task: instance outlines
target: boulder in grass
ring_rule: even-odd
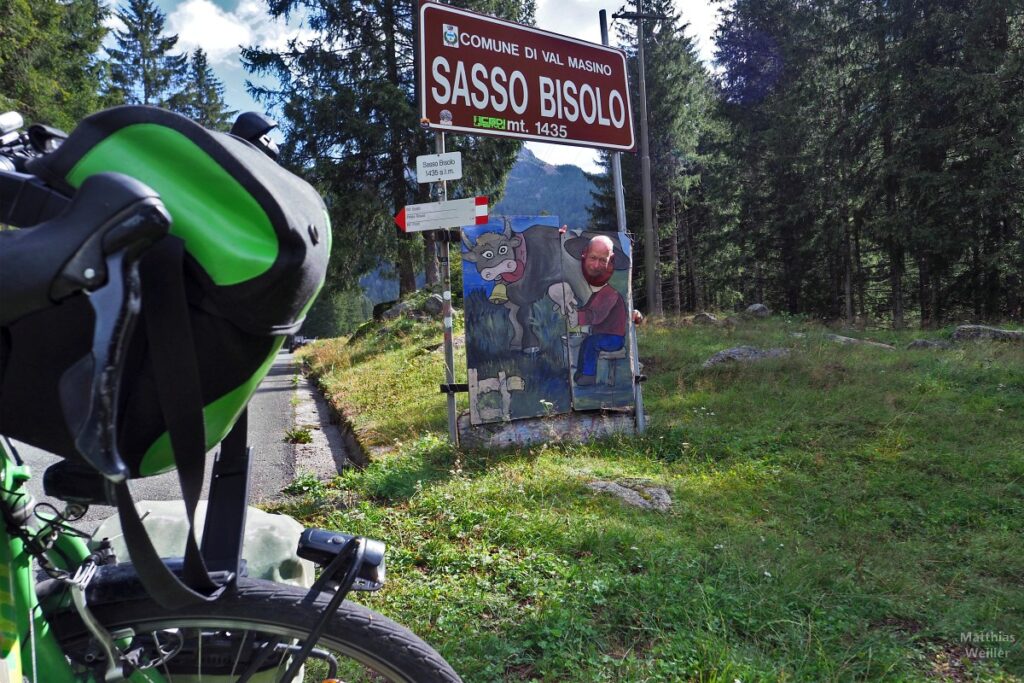
[[[844,336],[835,334],[827,334],[826,339],[845,345],[864,345],[887,349],[888,350],[895,350],[895,347],[891,345],[873,341],[854,338]]]
[[[394,320],[406,313],[409,313],[415,310],[415,306],[412,301],[407,300],[398,303],[382,313],[381,319],[391,321],[389,320]]]
[[[650,510],[665,511],[671,510],[672,502],[670,495],[666,489],[644,480],[627,479],[620,482],[594,480],[586,485],[595,492],[609,493],[618,497],[628,504],[637,507]]]
[[[399,303],[396,299],[391,301],[383,302],[374,305],[373,309],[372,318],[374,320],[379,320],[383,318],[384,313]]]
[[[444,307],[444,301],[441,295],[437,294],[431,294],[425,301],[421,309],[433,317],[440,317]]]
[[[961,325],[953,332],[952,339],[957,342],[986,340],[1005,341],[1016,342],[1020,343],[1024,342],[1024,331],[1018,331],[1002,329],[983,325]]]
[[[750,317],[761,318],[766,318],[770,316],[771,312],[769,308],[763,304],[759,303],[756,303],[746,307],[744,314]]]
[[[917,339],[909,343],[906,348],[909,350],[922,349],[948,349],[952,346],[949,342],[938,340]]]
[[[704,312],[696,314],[693,318],[693,323],[699,325],[708,325],[715,326],[720,324],[720,322],[714,315]]]
[[[791,352],[789,348],[777,348],[763,349],[747,346],[740,346],[718,352],[705,361],[702,367],[706,369],[725,363],[736,362],[752,362],[767,359],[788,357]]]

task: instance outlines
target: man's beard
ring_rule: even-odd
[[[614,265],[611,261],[604,272],[597,275],[592,275],[588,270],[584,259],[581,264],[582,269],[585,280],[592,286],[597,287],[602,286],[608,283],[614,273]]]

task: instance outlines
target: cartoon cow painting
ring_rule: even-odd
[[[506,306],[513,332],[509,349],[532,354],[539,351],[539,340],[530,323],[532,305],[546,296],[563,312],[570,299],[566,284],[580,301],[586,301],[589,296],[587,284],[582,275],[579,264],[561,248],[561,234],[550,226],[534,225],[519,233],[514,233],[510,221],[506,219],[502,233],[485,233],[480,235],[474,245],[464,233],[463,242],[467,251],[461,255],[465,261],[474,263],[479,274],[484,280],[496,283],[489,299],[493,304]]]

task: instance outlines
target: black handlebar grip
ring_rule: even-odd
[[[128,176],[114,173],[103,173],[86,178],[64,213],[51,220],[23,230],[0,232],[0,325],[6,325],[27,314],[44,309],[75,292],[95,290],[107,281],[106,256],[118,249],[138,252],[167,233],[171,221],[156,192],[144,184]]]

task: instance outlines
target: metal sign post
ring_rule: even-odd
[[[641,434],[645,432],[646,424],[641,383],[637,380],[640,376],[640,369],[636,331],[632,313],[633,300],[632,281],[630,280],[628,293],[629,307],[628,318],[631,367],[633,378],[635,414],[635,421],[637,432]],[[626,233],[626,224],[624,198],[624,193],[622,184],[621,153],[616,151],[611,154],[611,166],[615,200],[617,230],[621,233]],[[609,41],[606,10],[600,10],[599,14],[602,43],[607,45]]]
[[[441,280],[444,284],[442,312],[444,331],[445,382],[449,388],[455,383],[454,368],[453,321],[450,269],[449,257],[450,253],[448,240],[435,240],[435,249],[438,254]],[[453,390],[446,391],[448,419],[449,439],[453,446],[458,447],[459,443],[457,420],[456,398]],[[438,155],[445,155],[445,132],[438,132],[436,136],[436,147]],[[442,203],[447,201],[447,181],[443,180],[439,182],[440,192],[440,199]]]

